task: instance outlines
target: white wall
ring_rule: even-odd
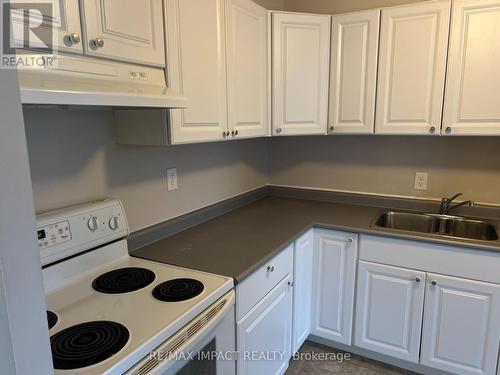
[[[28,142],[36,211],[40,212],[68,205],[109,197],[121,199],[124,203],[131,230],[137,230],[267,184],[268,180],[268,145],[266,139],[259,139],[164,147],[134,147],[117,145],[114,140],[111,123],[112,111],[94,110],[35,110],[25,110],[25,123]],[[179,190],[168,193],[166,185],[166,168],[177,167]]]

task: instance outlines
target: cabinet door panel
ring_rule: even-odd
[[[168,53],[167,54],[167,74],[169,87],[189,98],[189,108],[170,110],[170,126],[172,143],[185,143],[218,140],[222,140],[227,129],[226,82],[224,8],[224,0],[166,0],[166,20]]]
[[[311,230],[296,241],[294,251],[294,277],[293,300],[293,323],[292,346],[292,352],[296,353],[310,334],[311,318],[311,303],[312,283],[313,261],[314,232]]]
[[[273,13],[273,121],[274,135],[326,134],[327,123],[329,74],[330,26],[330,16],[308,15],[284,13]]]
[[[445,104],[445,112],[443,125],[445,134],[458,135],[464,134],[479,135],[500,135],[500,107],[498,98],[500,97],[500,72],[498,68],[500,61],[500,46],[498,42],[500,38],[500,3],[496,0],[459,0],[454,2],[452,20],[451,39],[447,78],[447,84]]]
[[[465,375],[481,374],[486,375],[495,375],[499,350],[500,332],[500,286],[491,284],[439,275],[429,274],[428,281],[436,281],[436,286],[429,282],[427,287],[426,296],[422,349],[422,364],[456,374]]]
[[[270,134],[268,67],[269,60],[268,51],[268,11],[250,0],[226,0],[227,40],[228,97],[229,121],[228,130],[238,132],[234,137],[239,138],[265,136]]]
[[[419,357],[420,341],[425,284],[425,273],[412,270],[360,261],[358,267],[358,276],[356,320],[355,345],[370,350],[383,354],[408,361],[418,363]]]
[[[53,45],[56,49],[64,52],[79,53],[83,53],[82,33],[80,21],[80,14],[78,0],[43,0],[43,7],[47,2],[52,8],[52,14],[44,14],[47,12],[42,12],[44,16],[48,18],[50,26],[54,28],[56,33],[53,37],[54,42]],[[12,38],[15,46],[23,49],[23,19],[22,14],[13,12],[12,16],[13,32]],[[69,37],[72,34],[77,34],[81,41],[73,43]],[[36,45],[32,48],[41,48]],[[24,4],[28,2],[19,2]]]
[[[325,230],[315,230],[315,236],[313,270],[313,302],[311,328],[311,332],[315,335],[350,346],[352,339],[352,329],[357,249],[357,235]]]
[[[281,375],[286,371],[291,354],[292,301],[291,289],[288,284],[291,280],[291,276],[288,276],[241,320],[237,324],[237,349],[242,355],[237,362],[237,374],[242,375],[253,375],[258,374]],[[243,353],[276,353],[276,357],[271,360],[252,360],[244,357]]]
[[[136,63],[157,66],[165,66],[163,17],[162,0],[83,0],[82,6],[85,22],[85,53],[92,56],[96,56]],[[100,37],[104,43],[101,47],[96,47],[93,41]]]
[[[332,53],[330,99],[330,133],[373,133],[374,129],[376,82],[379,33],[380,9],[333,16],[332,25]]]
[[[395,134],[438,134],[441,125],[445,72],[449,29],[450,1],[440,1],[414,5],[383,9],[381,21],[379,70],[377,96],[376,133]]]

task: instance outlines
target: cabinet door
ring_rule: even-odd
[[[189,98],[189,105],[187,109],[180,109],[170,110],[170,120],[171,142],[176,144],[183,143],[219,140],[224,139],[227,127],[226,85],[224,0],[166,0],[167,58],[167,75],[169,87]]]
[[[313,252],[314,232],[311,230],[295,242],[294,253],[294,277],[293,300],[293,322],[292,345],[292,353],[296,353],[310,334],[311,318],[311,301],[312,283],[313,261]]]
[[[231,137],[238,138],[254,137],[270,135],[269,76],[268,21],[268,11],[264,8],[250,0],[226,0],[227,40],[228,99],[228,129],[231,133]]]
[[[355,345],[369,350],[411,362],[418,363],[425,287],[425,273],[407,269],[360,261],[358,268],[358,279],[356,309],[355,332]]]
[[[83,53],[82,35],[80,21],[80,14],[78,0],[44,0],[39,9],[43,15],[48,19],[48,24],[55,29],[53,38],[54,42],[52,46],[56,49],[64,52],[79,53]],[[14,45],[22,49],[24,45],[24,37],[23,26],[24,20],[22,14],[14,11],[12,15],[13,32],[12,37]],[[22,6],[31,3],[27,1],[25,2],[20,2]],[[40,45],[33,45],[33,48],[40,48]],[[12,2],[12,6],[15,7],[15,2]],[[50,6],[51,14],[47,6]],[[34,7],[38,6],[35,2]]]
[[[313,270],[313,295],[312,310],[311,333],[317,336],[347,345],[351,345],[356,265],[357,251],[357,236],[353,234],[324,230],[315,230]]]
[[[326,134],[327,125],[330,42],[330,16],[310,15],[283,13],[273,13],[273,123],[274,135]]]
[[[500,135],[500,130],[500,71],[498,67],[500,63],[500,26],[500,2],[496,0],[456,0],[453,6],[450,49],[448,66],[443,133],[454,135],[468,134],[475,135]]]
[[[89,55],[155,66],[165,66],[162,0],[82,0],[85,24],[85,53]]]
[[[446,60],[449,30],[450,1],[437,1],[413,5],[382,9],[379,60],[379,68],[376,113],[376,133],[391,134],[439,134],[441,122]]]
[[[500,286],[476,281],[460,279],[441,275],[428,274],[428,284],[426,294],[423,335],[421,363],[427,366],[461,375],[496,375],[497,361],[499,352],[500,330]]]
[[[290,275],[285,278],[257,305],[241,320],[237,324],[237,350],[242,354],[237,361],[237,374],[242,375],[253,375],[257,374],[280,375],[286,371],[291,354],[292,303],[292,294],[289,284],[292,280]],[[273,358],[259,358],[261,354],[273,355],[277,355]],[[244,353],[250,356],[254,353],[258,357],[252,358],[245,357]]]
[[[380,9],[333,16],[332,23],[332,55],[331,71],[329,133],[364,133],[371,134],[374,130],[375,104],[380,13]]]

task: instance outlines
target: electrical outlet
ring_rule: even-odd
[[[177,168],[170,168],[172,169],[167,169],[167,187],[168,191],[178,190],[177,172]]]
[[[414,188],[415,190],[419,190],[426,191],[428,186],[428,173],[424,172],[416,172],[415,177],[415,181]]]

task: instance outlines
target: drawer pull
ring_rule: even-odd
[[[288,285],[291,287],[294,286],[294,282],[292,281],[288,281]]]
[[[432,280],[431,283],[434,287],[435,286],[437,285],[437,281],[436,280]]]
[[[421,278],[420,277],[416,277],[415,281],[418,283],[422,282],[421,281]]]
[[[274,266],[268,266],[267,269],[268,272],[274,272],[275,269]]]

